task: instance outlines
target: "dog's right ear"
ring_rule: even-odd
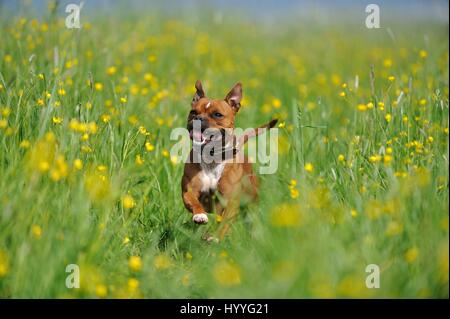
[[[199,100],[204,97],[205,97],[205,94],[203,89],[200,80],[197,80],[195,84],[196,92],[193,97],[191,104],[192,106]]]

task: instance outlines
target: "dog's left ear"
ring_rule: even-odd
[[[205,93],[203,89],[202,84],[200,80],[197,80],[195,84],[196,92],[193,97],[191,105],[193,106],[197,101],[204,97],[205,97]]]
[[[240,103],[242,98],[242,87],[241,83],[238,83],[234,85],[234,86],[225,98],[225,101],[232,107],[235,112],[238,112],[241,105]]]

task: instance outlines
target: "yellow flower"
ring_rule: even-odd
[[[130,278],[127,283],[128,289],[133,292],[135,292],[139,287],[139,282],[138,280],[134,278]]]
[[[419,53],[419,57],[423,59],[424,59],[428,56],[428,52],[424,50],[420,50]]]
[[[185,257],[187,258],[185,259],[192,260],[193,258],[193,257],[191,253],[190,252],[186,252]]]
[[[175,165],[179,163],[179,160],[177,156],[170,156],[170,160],[172,165]]]
[[[122,242],[122,244],[126,245],[130,242],[130,238],[127,236],[125,236]]]
[[[23,149],[29,148],[31,143],[30,142],[29,140],[23,140],[19,145],[20,148],[25,148]]]
[[[95,90],[100,91],[104,90],[103,89],[103,84],[99,82],[96,82],[94,85]]]
[[[308,163],[310,162],[306,163],[304,167],[305,171],[309,173],[313,172],[314,168],[312,164],[313,163]]]
[[[413,247],[409,249],[408,249],[405,254],[405,259],[408,263],[412,263],[417,259],[419,255],[419,251],[417,247]]]
[[[184,286],[187,286],[188,285],[190,281],[190,277],[189,274],[185,274],[182,278],[181,281]]]
[[[339,154],[338,157],[338,161],[340,162],[344,162],[345,160],[345,156],[343,154]]]
[[[8,125],[8,121],[5,119],[0,119],[0,129],[5,129]]]
[[[107,176],[97,172],[88,172],[85,177],[85,186],[91,199],[94,201],[100,202],[108,198],[111,194],[111,185]]]
[[[54,116],[52,118],[52,122],[55,124],[61,124],[63,122],[63,118],[62,117],[58,117]]]
[[[101,118],[102,122],[107,123],[111,120],[111,116],[108,114],[105,114],[101,115]]]
[[[0,278],[4,277],[8,274],[9,270],[9,259],[5,251],[0,250]]]
[[[213,275],[216,282],[222,286],[226,286],[226,287],[239,285],[241,282],[241,272],[238,266],[227,261],[222,261],[214,266],[213,271]]]
[[[139,155],[136,155],[135,161],[136,165],[140,165],[144,164],[144,159],[140,156],[142,155],[137,154]]]
[[[93,150],[90,146],[86,145],[82,145],[81,147],[81,151],[84,153],[92,153],[93,151]]]
[[[58,92],[58,95],[62,96],[66,95],[66,92],[64,88],[59,88],[57,94]]]
[[[73,165],[75,169],[80,170],[83,168],[83,164],[82,160],[77,158],[76,160],[75,158]]]
[[[391,221],[388,225],[386,231],[386,235],[390,237],[401,234],[403,231],[403,225],[400,223],[396,221]]]
[[[156,256],[154,260],[154,264],[155,268],[160,269],[166,269],[170,267],[171,267],[172,264],[170,258],[165,254],[160,254]]]
[[[50,164],[46,161],[41,161],[40,163],[39,161],[38,168],[41,172],[45,172],[49,170],[50,168]]]
[[[88,133],[84,133],[81,137],[82,142],[83,141],[87,141],[89,138],[89,134]]]
[[[294,188],[292,189],[290,189],[290,195],[292,199],[295,199],[299,197],[299,193],[298,189]]]
[[[272,106],[277,109],[281,107],[282,104],[280,99],[276,98],[272,99]]]
[[[128,265],[130,269],[131,270],[137,272],[141,270],[142,268],[142,261],[140,257],[138,256],[132,256],[129,258]]]
[[[391,82],[395,81],[395,76],[392,75],[388,77],[388,80]]]
[[[121,103],[125,104],[127,102],[127,98],[125,97],[121,97],[120,100]]]
[[[150,142],[146,142],[145,145],[146,150],[149,152],[153,151],[155,148]]]
[[[12,61],[13,59],[11,55],[10,54],[6,54],[4,57],[4,61],[7,63],[13,62]]]
[[[342,90],[339,94],[340,97],[345,97],[346,95],[347,94],[343,91]]]
[[[144,126],[139,126],[138,130],[140,134],[148,136],[149,134],[150,136],[150,134]]]
[[[367,106],[368,105],[364,104],[361,103],[357,105],[357,107],[358,111],[363,112],[367,110]]]
[[[384,164],[388,165],[389,164],[390,164],[392,160],[392,156],[388,155],[385,155],[383,158]]]
[[[378,155],[374,155],[369,157],[369,161],[372,163],[376,163],[380,161],[381,161],[382,157],[381,156],[377,154]]]
[[[126,209],[130,209],[134,207],[135,207],[136,204],[132,196],[130,195],[125,195],[122,199],[123,207]]]
[[[384,102],[378,102],[378,104],[377,104],[379,109],[382,111],[384,111],[385,104],[384,103]]]
[[[162,152],[162,156],[165,157],[169,157],[170,154],[168,150],[164,149]]]
[[[41,238],[42,234],[42,230],[40,226],[35,224],[33,226],[32,224],[31,231],[33,236],[37,239]]]
[[[111,66],[107,68],[107,74],[109,75],[113,75],[117,72],[117,68],[115,66]]]
[[[427,104],[427,100],[424,98],[423,98],[419,100],[419,105],[421,106],[425,106]]]
[[[354,219],[355,218],[358,216],[358,213],[356,209],[351,209],[351,215]]]
[[[45,78],[45,77],[43,73],[39,73],[38,76],[39,79],[44,80]]]
[[[95,287],[95,294],[100,298],[105,298],[107,295],[108,291],[106,286],[102,284],[97,284]]]
[[[297,227],[301,225],[302,220],[302,214],[300,210],[300,206],[297,204],[293,205],[287,204],[282,204],[275,208],[271,213],[270,218],[271,224],[277,227]]]
[[[100,172],[104,172],[107,171],[107,166],[105,165],[98,165],[96,169]]]
[[[369,290],[366,288],[365,283],[363,279],[359,278],[359,276],[347,276],[340,282],[337,288],[339,294],[343,296],[343,297],[354,298],[363,298],[368,296]]]
[[[439,278],[441,283],[448,283],[449,277],[449,249],[448,240],[447,243],[441,246],[439,250],[438,262],[439,272]]]
[[[407,177],[408,174],[405,172],[398,171],[394,173],[394,176],[399,177],[403,177],[401,178]]]
[[[37,104],[40,106],[44,106],[45,104],[44,100],[40,98],[37,100]]]
[[[291,198],[295,199],[299,197],[299,192],[297,188],[296,189],[297,181],[296,179],[291,179],[290,184],[289,183],[290,194]]]
[[[367,108],[369,109],[373,109],[374,108],[374,104],[372,102],[368,102],[370,103],[367,103]]]
[[[387,68],[391,67],[393,64],[393,63],[392,59],[388,58],[383,61],[383,66]]]
[[[389,113],[385,115],[385,120],[389,123],[392,119],[392,115]]]

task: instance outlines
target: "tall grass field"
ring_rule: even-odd
[[[219,15],[208,6],[190,13],[167,10],[126,10],[81,12],[81,29],[68,29],[64,7],[53,1],[38,15],[26,2],[13,15],[5,5],[0,10],[0,298],[448,298],[449,252],[449,52],[448,25],[425,19],[382,20],[381,29],[366,29],[364,7],[356,19],[339,18],[319,23],[312,19],[281,18],[271,25],[236,12]],[[209,243],[202,239],[205,233],[212,233],[225,221],[211,213],[208,225],[195,225],[180,196],[184,159],[172,154],[171,131],[178,127],[185,127],[196,80],[201,79],[208,97],[223,98],[236,82],[242,82],[244,99],[235,124],[242,128],[255,127],[278,118],[278,168],[274,174],[260,174],[259,202],[243,205],[226,238],[218,243]],[[379,288],[367,286],[372,267],[379,270]],[[79,288],[69,286],[74,270],[79,270]]]

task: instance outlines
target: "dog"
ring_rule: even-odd
[[[219,228],[219,238],[223,239],[229,228],[230,222],[237,214],[241,196],[246,195],[253,201],[258,198],[258,180],[247,157],[239,153],[240,150],[250,137],[256,136],[273,127],[277,123],[275,119],[253,131],[242,136],[238,139],[233,134],[235,123],[235,118],[241,106],[242,94],[242,83],[236,83],[224,99],[210,99],[206,97],[201,82],[197,81],[195,85],[196,92],[193,97],[187,121],[187,126],[193,145],[189,158],[184,167],[184,172],[181,183],[184,206],[193,214],[192,219],[196,224],[208,224],[208,213],[215,211],[222,219],[223,227]],[[211,152],[205,148],[214,143],[221,159],[207,163],[201,155],[205,152]],[[210,136],[205,132],[215,130],[216,134]],[[237,155],[241,156],[241,161],[236,161]],[[196,123],[198,129],[193,129]]]

